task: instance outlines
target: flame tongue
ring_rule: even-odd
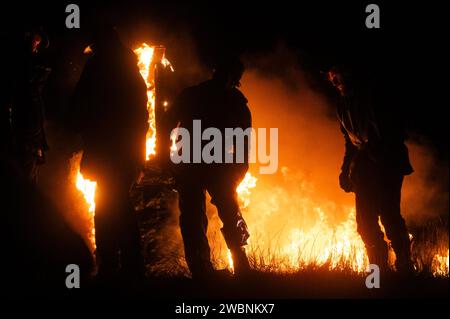
[[[95,215],[95,195],[97,186],[97,182],[84,178],[80,171],[80,164],[82,156],[82,152],[78,152],[71,160],[70,163],[76,189],[80,192],[83,197],[86,206],[82,206],[83,208],[84,215],[83,219],[86,219],[88,224],[88,229],[87,238],[91,252],[94,253],[96,248],[95,237],[94,217]]]
[[[251,173],[247,172],[244,178],[237,188],[236,191],[238,194],[239,198],[241,202],[241,209],[243,209],[249,206],[250,202],[251,189],[255,188],[256,186],[257,178],[252,175]]]
[[[147,87],[147,101],[148,119],[149,127],[146,138],[146,159],[149,160],[152,156],[156,155],[156,121],[155,110],[156,106],[155,77],[155,63],[160,63],[165,67],[169,67],[173,72],[174,70],[171,64],[167,59],[164,54],[157,56],[155,49],[156,47],[144,43],[139,47],[134,50],[134,52],[138,58],[138,67]],[[165,106],[167,106],[167,102],[165,102]]]
[[[80,191],[81,191],[87,204],[88,204],[88,210],[93,216],[95,213],[95,193],[97,185],[97,183],[88,179],[85,179],[79,170],[78,171],[76,181],[76,188]]]
[[[149,46],[144,42],[140,47],[134,50],[134,52],[138,58],[138,67],[141,74],[146,84],[147,88],[147,101],[148,119],[149,127],[146,138],[146,158],[148,161],[152,155],[153,157],[156,153],[156,139],[155,96],[154,70],[151,69],[151,67],[154,55],[154,47]]]

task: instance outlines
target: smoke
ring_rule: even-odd
[[[298,70],[290,70],[288,77],[266,73],[257,66],[247,71],[242,81],[242,90],[249,100],[249,106],[252,112],[253,127],[273,127],[278,128],[279,142],[279,172],[274,176],[258,176],[256,170],[251,169],[259,179],[267,179],[275,182],[282,177],[282,170],[289,170],[291,174],[301,174],[303,180],[313,185],[316,190],[314,195],[316,200],[330,200],[339,205],[350,205],[352,201],[352,196],[344,193],[339,189],[338,180],[339,171],[342,162],[344,147],[343,139],[339,129],[339,125],[324,96],[310,88],[303,74]]]
[[[414,136],[407,144],[410,154],[410,159],[415,173],[405,177],[404,185],[402,195],[402,213],[407,221],[418,226],[430,220],[441,219],[445,222],[448,222],[448,206],[449,202],[448,193],[448,164],[438,157],[434,148],[423,138]]]
[[[304,70],[292,53],[284,49],[280,49],[273,54],[262,57],[246,57],[247,63],[250,67],[243,78],[241,89],[247,97],[252,114],[254,127],[277,127],[279,131],[279,168],[286,167],[291,173],[296,172],[315,189],[314,199],[320,201],[331,201],[339,207],[353,206],[354,196],[345,193],[339,188],[338,177],[344,154],[344,142],[335,113],[335,107],[323,92],[313,87],[310,74]],[[412,134],[413,137],[406,143],[409,149],[410,159],[415,171],[412,175],[406,177],[404,182],[402,204],[402,212],[408,223],[420,224],[430,219],[441,218],[448,215],[448,164],[439,158],[435,149],[422,137]],[[254,175],[261,179],[271,179],[275,181],[278,176],[266,177],[257,175],[257,170],[253,169]],[[339,216],[344,210],[337,210]]]

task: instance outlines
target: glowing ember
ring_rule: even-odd
[[[91,54],[93,52],[91,46],[87,46],[84,50],[83,53],[87,55]]]

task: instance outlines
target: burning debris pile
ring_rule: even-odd
[[[247,249],[254,268],[265,271],[284,272],[292,272],[313,268],[348,271],[356,273],[363,273],[368,265],[368,260],[364,245],[356,229],[355,209],[352,205],[339,203],[322,195],[310,176],[304,171],[283,166],[274,177],[256,177],[249,172],[237,189],[244,217],[247,221],[251,235]],[[186,273],[187,269],[183,257],[181,237],[178,227],[178,212],[176,194],[173,190],[173,180],[164,174],[152,161],[158,151],[157,120],[158,108],[167,106],[168,102],[157,97],[156,65],[160,65],[173,71],[171,64],[165,57],[163,48],[148,45],[144,43],[134,51],[138,57],[138,66],[147,86],[149,122],[146,143],[147,166],[133,192],[132,196],[140,218],[144,252],[149,260],[149,268],[151,272],[171,274]],[[420,272],[427,268],[435,276],[448,276],[449,265],[448,234],[447,241],[441,242],[438,250],[433,250],[432,257],[421,257],[421,250],[430,250],[430,246],[413,245],[416,268]],[[82,154],[77,154],[72,160],[74,186],[83,194],[86,204],[86,213],[89,218],[89,231],[86,235],[94,253],[95,245],[93,217],[95,213],[95,193],[96,183],[83,178],[79,171],[79,164]],[[208,235],[212,248],[212,257],[217,267],[233,268],[229,252],[220,232],[220,223],[214,206],[208,205],[208,216],[210,220]],[[251,99],[261,88],[250,85],[244,89],[254,92],[250,94],[251,108],[259,103],[258,99]],[[337,134],[338,130],[331,125],[331,134]],[[391,252],[391,259],[396,258]]]

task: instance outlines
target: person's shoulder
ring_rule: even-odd
[[[182,92],[187,93],[193,93],[198,91],[202,89],[201,84],[197,84],[195,85],[189,86],[185,88],[184,88]]]
[[[183,89],[178,93],[174,102],[174,104],[179,106],[182,105],[191,104],[195,96],[197,95],[196,90],[196,86],[190,86]]]
[[[233,98],[235,98],[239,103],[246,104],[248,103],[248,100],[242,92],[237,88],[233,88],[232,90]]]
[[[241,125],[247,126],[251,126],[251,112],[248,106],[248,101],[244,94],[238,89],[237,88],[233,88],[232,90],[234,110],[236,114],[240,114],[240,118],[245,122]]]
[[[192,86],[182,89],[180,93],[178,94],[177,99],[182,99],[182,100],[187,98],[193,96],[195,91],[195,86]]]
[[[132,63],[137,66],[138,62],[138,57],[136,54],[132,49],[125,46],[122,46],[121,49],[122,53],[130,63]]]
[[[188,87],[183,89],[179,95],[179,96],[187,98],[188,97],[194,97],[199,95],[206,91],[208,91],[208,81],[207,81],[194,85]]]

